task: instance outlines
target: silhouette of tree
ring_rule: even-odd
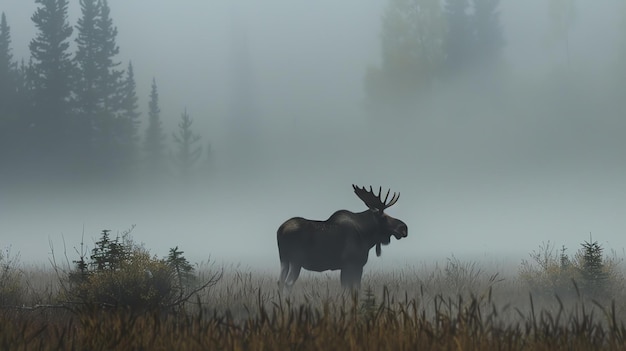
[[[34,0],[39,6],[31,18],[38,30],[35,38],[29,44],[32,61],[28,79],[32,79],[34,111],[30,117],[29,130],[32,134],[30,140],[35,152],[33,161],[38,163],[45,168],[48,178],[53,171],[64,169],[67,162],[66,156],[71,146],[70,138],[71,134],[71,110],[70,99],[72,92],[72,81],[74,74],[74,67],[69,50],[69,39],[72,33],[72,28],[67,22],[68,0]]]
[[[0,20],[0,168],[7,169],[12,167],[7,158],[18,152],[19,148],[16,148],[17,115],[18,111],[18,83],[19,73],[17,64],[13,59],[12,51],[10,46],[11,42],[10,27],[8,26],[4,12],[2,12]]]
[[[13,59],[11,47],[11,39],[10,28],[7,23],[5,13],[3,12],[0,19],[0,125],[4,124],[9,117],[15,113],[15,107],[14,103],[17,92],[17,79],[18,71],[17,64]]]
[[[191,170],[201,155],[202,150],[202,146],[194,146],[199,141],[201,137],[193,132],[191,128],[193,122],[186,110],[186,108],[181,115],[181,122],[178,124],[179,128],[178,133],[173,133],[174,142],[179,146],[174,159],[182,176],[188,176]]]
[[[139,123],[138,100],[136,92],[136,85],[133,66],[131,62],[129,62],[121,91],[121,100],[120,111],[117,120],[118,128],[117,132],[121,149],[120,154],[122,158],[124,167],[130,166],[137,158],[138,128]]]
[[[164,164],[165,134],[163,131],[160,115],[158,87],[157,87],[156,81],[153,77],[151,88],[150,99],[148,106],[149,107],[148,116],[148,124],[145,133],[143,148],[145,155],[145,161],[147,170],[153,173],[163,172]]]

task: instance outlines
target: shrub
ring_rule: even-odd
[[[197,284],[194,274],[194,270],[178,247],[171,249],[167,258],[159,259],[142,246],[135,244],[130,235],[131,229],[111,239],[108,230],[103,230],[99,239],[91,251],[91,255],[87,259],[83,243],[81,243],[80,258],[74,262],[74,267],[67,275],[63,297],[70,303],[84,305],[97,305],[105,307],[123,307],[135,310],[165,309],[182,306],[191,295],[217,282],[222,275],[214,274],[202,285]]]
[[[595,297],[612,297],[623,284],[623,278],[619,272],[617,259],[604,256],[602,246],[596,241],[584,241],[572,260],[567,254],[564,245],[558,252],[549,241],[541,244],[538,251],[531,252],[530,256],[532,261],[523,260],[521,265],[519,274],[521,279],[528,284],[532,291],[544,295],[551,295],[555,294],[563,296],[582,294]]]

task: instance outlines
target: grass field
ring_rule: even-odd
[[[200,277],[223,271],[222,279],[188,300],[183,309],[138,311],[127,308],[106,308],[96,305],[68,306],[59,302],[60,280],[57,271],[44,267],[24,267],[20,269],[20,294],[9,305],[7,299],[0,310],[0,350],[493,350],[626,350],[626,329],[623,323],[626,307],[623,289],[615,288],[602,294],[589,294],[571,283],[572,289],[560,296],[531,289],[515,267],[495,267],[474,262],[463,262],[453,257],[439,264],[403,267],[387,271],[367,270],[359,293],[341,290],[337,273],[304,274],[290,293],[283,293],[278,288],[276,275],[233,266],[204,265],[199,268]]]

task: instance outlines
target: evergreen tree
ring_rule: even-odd
[[[95,128],[94,145],[97,151],[96,158],[98,169],[108,169],[108,173],[117,173],[123,165],[124,158],[122,145],[119,144],[123,137],[117,134],[119,131],[117,117],[121,110],[121,105],[123,82],[122,77],[124,72],[116,68],[121,64],[113,59],[119,54],[119,48],[116,43],[117,30],[110,17],[110,9],[106,0],[100,0],[100,14],[96,21],[96,31],[99,37],[99,47],[96,58],[99,80],[99,85],[102,102],[102,108],[95,116],[94,124]]]
[[[457,72],[466,68],[469,63],[473,60],[474,38],[475,33],[471,18],[469,0],[446,0],[444,8],[445,17],[447,22],[447,30],[445,42],[445,56],[447,72],[451,74]]]
[[[100,36],[96,27],[96,23],[100,15],[100,2],[97,0],[79,0],[82,16],[78,19],[76,28],[78,32],[76,40],[77,48],[74,60],[78,68],[75,93],[76,93],[76,106],[80,114],[80,117],[90,121],[96,113],[101,109],[101,98],[99,70],[96,59],[100,48]]]
[[[101,71],[104,105],[105,111],[109,111],[117,114],[121,108],[121,100],[120,91],[123,84],[122,79],[124,72],[117,69],[121,62],[114,62],[114,57],[119,54],[119,48],[116,43],[117,32],[117,28],[113,26],[112,20],[110,17],[110,10],[107,0],[101,0],[100,16],[96,24],[97,29],[100,36],[100,47],[99,54],[97,58],[98,66]]]
[[[74,67],[69,50],[69,39],[72,34],[72,28],[67,21],[68,0],[34,0],[39,6],[31,18],[38,30],[35,38],[29,44],[32,60],[32,65],[28,79],[32,79],[34,110],[29,122],[30,129],[34,134],[32,139],[36,161],[41,163],[47,161],[49,162],[41,165],[51,171],[54,166],[58,165],[57,170],[64,166],[60,160],[67,160],[67,153],[71,145],[69,137],[72,131],[70,98],[72,91],[72,79],[74,71]]]
[[[77,114],[77,118],[75,131],[77,152],[81,154],[78,158],[85,161],[86,165],[93,167],[92,161],[96,161],[94,156],[96,155],[94,143],[95,133],[95,118],[103,109],[100,71],[97,62],[98,53],[100,49],[100,36],[96,26],[101,10],[101,3],[97,0],[79,0],[82,16],[78,19],[76,27],[78,33],[76,40],[77,47],[74,59],[77,67],[75,93],[74,100]]]
[[[105,168],[109,173],[119,171],[120,166],[127,164],[128,136],[120,135],[124,132],[123,123],[117,118],[128,113],[126,107],[122,106],[126,93],[125,82],[122,78],[124,72],[117,68],[120,63],[114,61],[119,52],[119,48],[116,44],[117,29],[113,26],[107,1],[97,0],[80,0],[82,16],[78,21],[77,27],[78,35],[76,40],[77,48],[75,59],[78,69],[78,75],[76,91],[76,104],[80,120],[80,133],[83,137],[80,144],[87,152],[86,157],[93,162],[92,166],[100,172]]]
[[[14,61],[10,46],[11,42],[10,27],[8,26],[4,12],[2,12],[0,20],[0,125],[4,124],[7,121],[4,120],[14,113],[14,103],[17,90],[17,73],[18,75],[17,63]]]
[[[175,156],[175,161],[183,176],[188,176],[191,170],[201,155],[202,150],[202,146],[194,146],[199,141],[201,137],[193,132],[191,128],[193,122],[185,108],[184,112],[181,115],[181,121],[178,125],[179,129],[178,133],[173,133],[174,142],[178,144],[178,151]]]
[[[145,136],[143,146],[146,164],[148,171],[155,172],[159,172],[163,170],[164,162],[165,133],[163,131],[160,114],[158,89],[157,86],[156,81],[153,77],[150,96],[148,116],[148,124],[145,132]]]
[[[18,72],[17,64],[13,59],[10,44],[11,44],[10,27],[8,26],[4,12],[2,12],[0,20],[0,168],[5,169],[11,168],[7,163],[7,158],[11,154],[17,153],[19,149],[14,146],[16,134],[18,86]]]
[[[581,244],[582,247],[580,257],[582,258],[581,271],[583,287],[584,290],[592,294],[603,293],[606,289],[609,278],[609,275],[605,267],[603,260],[603,249],[597,241],[592,242],[590,238],[590,241],[586,241]]]
[[[121,152],[126,165],[130,165],[137,157],[138,127],[140,114],[138,111],[138,100],[136,92],[136,85],[133,66],[130,61],[126,72],[126,76],[123,82],[121,93],[121,100],[120,111],[117,119],[118,129],[117,133],[122,147]]]
[[[371,68],[367,73],[365,82],[368,100],[376,106],[401,104],[414,101],[416,96],[421,92],[430,88],[437,75],[443,59],[443,43],[445,31],[445,24],[440,7],[439,0],[391,0],[382,19],[381,45],[382,49],[382,62],[381,67]]]

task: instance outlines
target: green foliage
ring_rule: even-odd
[[[545,295],[565,295],[582,294],[593,297],[610,297],[616,294],[623,285],[624,281],[617,268],[617,259],[603,256],[603,249],[597,241],[590,241],[581,242],[581,247],[572,260],[566,253],[567,248],[563,247],[557,252],[549,241],[542,243],[537,251],[533,251],[530,255],[532,262],[523,259],[519,274],[521,279],[527,283],[533,292]]]
[[[130,235],[130,230],[112,239],[109,230],[103,230],[88,260],[85,253],[81,253],[80,258],[74,262],[74,269],[68,275],[69,286],[65,293],[65,298],[74,303],[78,303],[111,307],[123,307],[135,310],[150,310],[174,307],[184,302],[189,296],[189,292],[195,288],[196,279],[193,273],[193,268],[177,247],[170,250],[168,258],[160,259],[151,255],[148,250],[134,243]]]
[[[579,268],[582,280],[584,290],[589,292],[591,294],[603,294],[610,286],[610,281],[611,269],[605,264],[605,260],[603,256],[603,249],[596,240],[592,242],[591,241],[586,241],[581,244],[582,248],[578,253],[578,261],[581,263]]]
[[[183,251],[178,250],[178,245],[174,248],[171,248],[165,262],[173,271],[173,278],[175,282],[175,289],[178,293],[178,297],[182,298],[186,288],[193,285],[197,280],[194,274],[194,268],[183,255]]]

